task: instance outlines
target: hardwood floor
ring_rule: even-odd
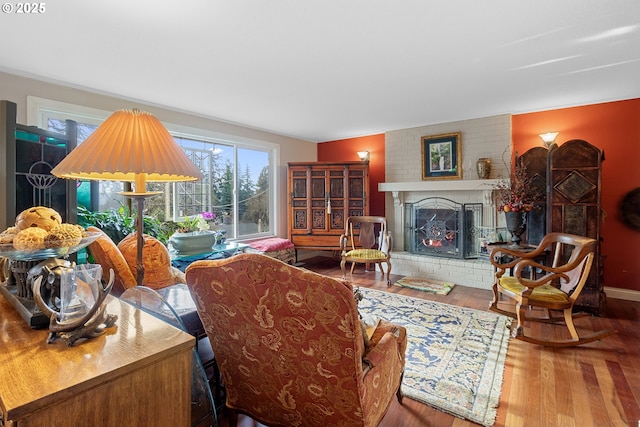
[[[600,341],[573,348],[547,348],[511,339],[506,361],[502,391],[495,426],[515,427],[520,426],[574,426],[579,427],[640,426],[640,303],[608,298],[607,317],[586,317],[576,321],[576,327],[593,330],[611,328],[619,332]],[[355,285],[487,311],[492,295],[492,291],[456,286],[447,297],[395,286],[388,287],[381,272],[366,272],[357,267],[350,279]],[[380,427],[470,427],[478,424],[457,418],[405,397],[402,406],[394,399]],[[342,277],[338,261],[329,257],[316,257],[304,261],[304,267],[333,277]],[[263,425],[241,415],[237,424],[242,427],[258,427]],[[536,333],[558,333],[558,326],[543,325],[537,327]],[[223,414],[220,423],[221,427],[229,426]],[[391,274],[392,283],[402,277]]]

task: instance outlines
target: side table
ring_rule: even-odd
[[[201,324],[187,286],[183,284],[168,287],[173,289],[167,292],[165,287],[163,294],[168,296],[172,300],[173,305],[156,290],[143,286],[136,286],[128,289],[120,296],[120,300],[124,301],[162,320],[175,327],[192,334],[201,333]],[[193,427],[204,425],[218,426],[216,404],[211,388],[210,381],[205,365],[209,360],[213,363],[213,352],[202,352],[200,348],[210,346],[208,341],[199,346],[199,341],[203,339],[207,340],[206,334],[203,338],[196,336],[196,342],[192,352],[191,423]],[[188,330],[185,320],[191,323],[190,327],[195,328],[192,332]],[[210,353],[210,360],[202,358]]]
[[[508,244],[488,244],[489,252],[490,254],[497,248],[501,248],[508,249],[525,253],[531,252],[537,248],[537,246],[531,245],[525,245],[514,247]],[[506,263],[510,262],[516,258],[511,255],[503,253],[498,254],[493,256],[495,261],[500,261],[500,263]],[[546,261],[547,257],[547,250],[540,255],[534,258],[535,261],[539,263],[544,265]],[[531,270],[529,273],[529,278],[533,280],[536,276],[536,271]],[[513,276],[513,268],[511,268],[509,274]]]
[[[155,290],[170,306],[172,311],[176,313],[183,325],[186,332],[196,337],[196,350],[199,356],[209,382],[210,391],[213,398],[216,411],[220,412],[224,406],[225,398],[225,390],[221,380],[220,372],[210,343],[200,319],[195,305],[187,285],[181,283]]]

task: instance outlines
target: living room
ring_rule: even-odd
[[[377,191],[378,184],[388,181],[420,181],[420,136],[462,131],[463,155],[463,179],[475,179],[475,159],[491,154],[493,169],[491,178],[505,178],[511,153],[522,153],[531,148],[543,145],[539,135],[549,129],[559,132],[557,143],[574,139],[584,139],[606,152],[603,164],[602,203],[606,216],[603,222],[603,252],[607,257],[605,273],[605,284],[608,293],[620,298],[637,301],[640,288],[640,270],[636,262],[640,239],[621,219],[620,204],[624,196],[635,188],[636,184],[632,178],[639,154],[633,149],[634,141],[640,135],[634,120],[640,108],[640,98],[521,114],[499,116],[433,125],[341,140],[314,143],[204,119],[149,106],[136,105],[174,123],[187,123],[192,127],[207,129],[223,126],[225,131],[250,139],[257,139],[279,145],[278,183],[286,183],[286,163],[298,161],[357,161],[356,151],[370,151],[371,214],[393,215],[394,201],[390,193]],[[34,123],[29,117],[28,100],[35,96],[46,98],[58,97],[57,102],[76,105],[79,101],[107,111],[121,108],[123,100],[7,73],[0,73],[0,79],[6,99],[16,101],[18,123]],[[279,215],[277,219],[278,236],[286,238],[287,220],[286,215]],[[287,199],[284,191],[278,194],[278,212],[286,212]],[[405,139],[396,137],[409,132],[412,136]],[[474,144],[474,138],[483,140],[485,145]],[[396,161],[392,158],[400,155],[404,156]],[[385,140],[395,137],[390,143]],[[496,222],[503,218],[497,215]]]
[[[286,238],[288,197],[286,193],[287,163],[301,161],[358,161],[357,151],[369,151],[370,195],[370,214],[387,216],[392,224],[397,225],[397,201],[391,191],[380,191],[380,184],[421,181],[420,137],[461,132],[461,180],[476,180],[476,159],[490,156],[492,163],[491,179],[507,177],[512,156],[543,145],[540,134],[551,131],[558,132],[556,143],[560,145],[574,139],[586,140],[605,152],[601,186],[603,215],[601,227],[602,253],[605,257],[604,284],[607,297],[624,302],[612,306],[637,322],[637,303],[640,299],[640,266],[637,261],[640,250],[640,234],[622,220],[621,203],[624,197],[639,186],[637,165],[640,161],[640,152],[636,148],[640,133],[637,119],[640,114],[640,101],[637,80],[627,82],[624,94],[611,97],[597,93],[587,102],[578,103],[564,102],[559,94],[543,107],[526,110],[485,110],[451,119],[434,121],[426,114],[404,126],[381,126],[359,133],[355,130],[318,140],[273,131],[262,122],[255,124],[233,119],[218,119],[208,114],[193,113],[184,105],[165,104],[152,97],[117,95],[103,87],[65,81],[64,75],[41,76],[37,70],[21,69],[18,63],[1,61],[0,86],[1,98],[17,103],[17,123],[40,126],[35,99],[43,99],[65,106],[83,107],[109,113],[124,108],[138,108],[153,113],[164,123],[174,124],[220,136],[231,136],[248,144],[264,143],[277,147],[275,219],[273,230],[278,237]],[[469,286],[466,281],[476,278],[480,285],[468,292],[469,298],[480,298],[482,308],[488,306],[493,271],[487,261],[482,261],[477,274],[466,272],[460,290]],[[639,337],[625,325],[621,336],[628,339],[622,359],[636,360],[637,354],[633,348]],[[543,361],[544,369],[562,370],[551,365],[553,358],[577,357],[567,352],[535,352]],[[604,365],[603,360],[586,362],[582,367],[587,371],[594,365],[599,372],[608,369],[615,373],[619,360]],[[638,373],[627,367],[625,384],[629,393],[636,394],[635,386]],[[525,381],[510,383],[505,392],[513,398],[524,398],[526,391],[516,392],[517,387],[526,387]],[[392,229],[398,257],[403,257],[402,232],[397,226]],[[395,277],[408,276],[423,272],[398,264],[394,266]],[[617,385],[588,383],[601,388],[604,394],[616,394]],[[517,343],[511,347],[511,356],[527,354],[527,347]],[[503,224],[504,216],[490,207],[496,225]],[[315,258],[318,253],[300,251],[301,260]],[[574,400],[576,406],[587,407],[587,398],[581,397]],[[498,421],[504,425],[514,425],[504,415],[499,413]],[[401,419],[403,407],[393,407],[393,416]],[[149,92],[161,92],[164,83],[150,87]],[[571,379],[563,376],[557,380],[568,388]],[[554,414],[549,425],[563,423]],[[369,102],[374,104],[385,97],[381,93]],[[414,421],[415,425],[428,425],[429,420]],[[448,418],[444,422],[454,426],[456,421]],[[595,402],[613,412],[604,402]],[[605,421],[614,425],[613,416]],[[332,254],[323,254],[334,262]],[[526,421],[519,420],[522,425],[532,425]],[[317,111],[311,111],[310,116],[319,115]],[[616,341],[617,350],[623,345]],[[636,413],[632,408],[627,415]]]
[[[640,108],[640,99],[632,99],[607,103],[512,116],[514,145],[519,152],[540,144],[538,135],[547,123],[552,123],[551,127],[559,131],[562,139],[584,138],[599,145],[607,151],[603,184],[612,188],[603,192],[603,203],[609,214],[604,224],[604,251],[615,251],[616,257],[608,253],[605,288],[608,297],[637,301],[638,281],[629,279],[637,269],[635,261],[638,247],[637,234],[629,230],[616,214],[621,197],[635,184],[629,179],[627,171],[633,170],[637,155],[632,142],[640,136],[634,122]],[[386,163],[384,159],[390,155],[385,152],[385,134],[379,134],[318,144],[305,144],[298,141],[283,141],[283,156],[295,152],[307,157],[292,156],[289,161],[308,160],[336,161],[353,160],[356,151],[369,151],[372,186],[384,181]],[[0,79],[10,99],[24,99],[30,94],[52,96],[58,92],[65,93],[64,100],[71,101],[76,95],[85,98],[96,98],[100,104],[106,101],[117,103],[117,100],[9,74],[3,73]],[[377,214],[393,209],[393,197],[372,190],[372,213]],[[457,122],[417,131],[427,134],[464,129],[465,123]],[[18,117],[26,117],[26,110],[19,104]],[[608,238],[616,232],[620,235],[619,239]],[[474,170],[465,171],[465,175],[473,176]],[[286,175],[286,168],[280,168],[282,173]],[[609,267],[611,262],[615,266],[620,263],[619,267]],[[613,162],[618,166],[608,168]],[[300,149],[308,145],[306,151]],[[607,244],[612,241],[618,244]],[[487,302],[490,296],[485,295]]]

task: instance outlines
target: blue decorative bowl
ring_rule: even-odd
[[[216,233],[212,231],[195,231],[197,232],[175,233],[170,237],[169,242],[171,249],[175,251],[178,255],[192,255],[211,252],[213,245],[216,244]]]

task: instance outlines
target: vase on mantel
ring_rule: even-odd
[[[521,242],[521,235],[525,232],[526,226],[526,211],[518,211],[516,212],[512,211],[510,212],[505,212],[506,225],[507,229],[511,234],[511,242],[513,247],[519,247]]]
[[[476,163],[476,168],[477,174],[479,179],[488,179],[490,175],[491,167],[491,160],[488,158],[479,158]]]

